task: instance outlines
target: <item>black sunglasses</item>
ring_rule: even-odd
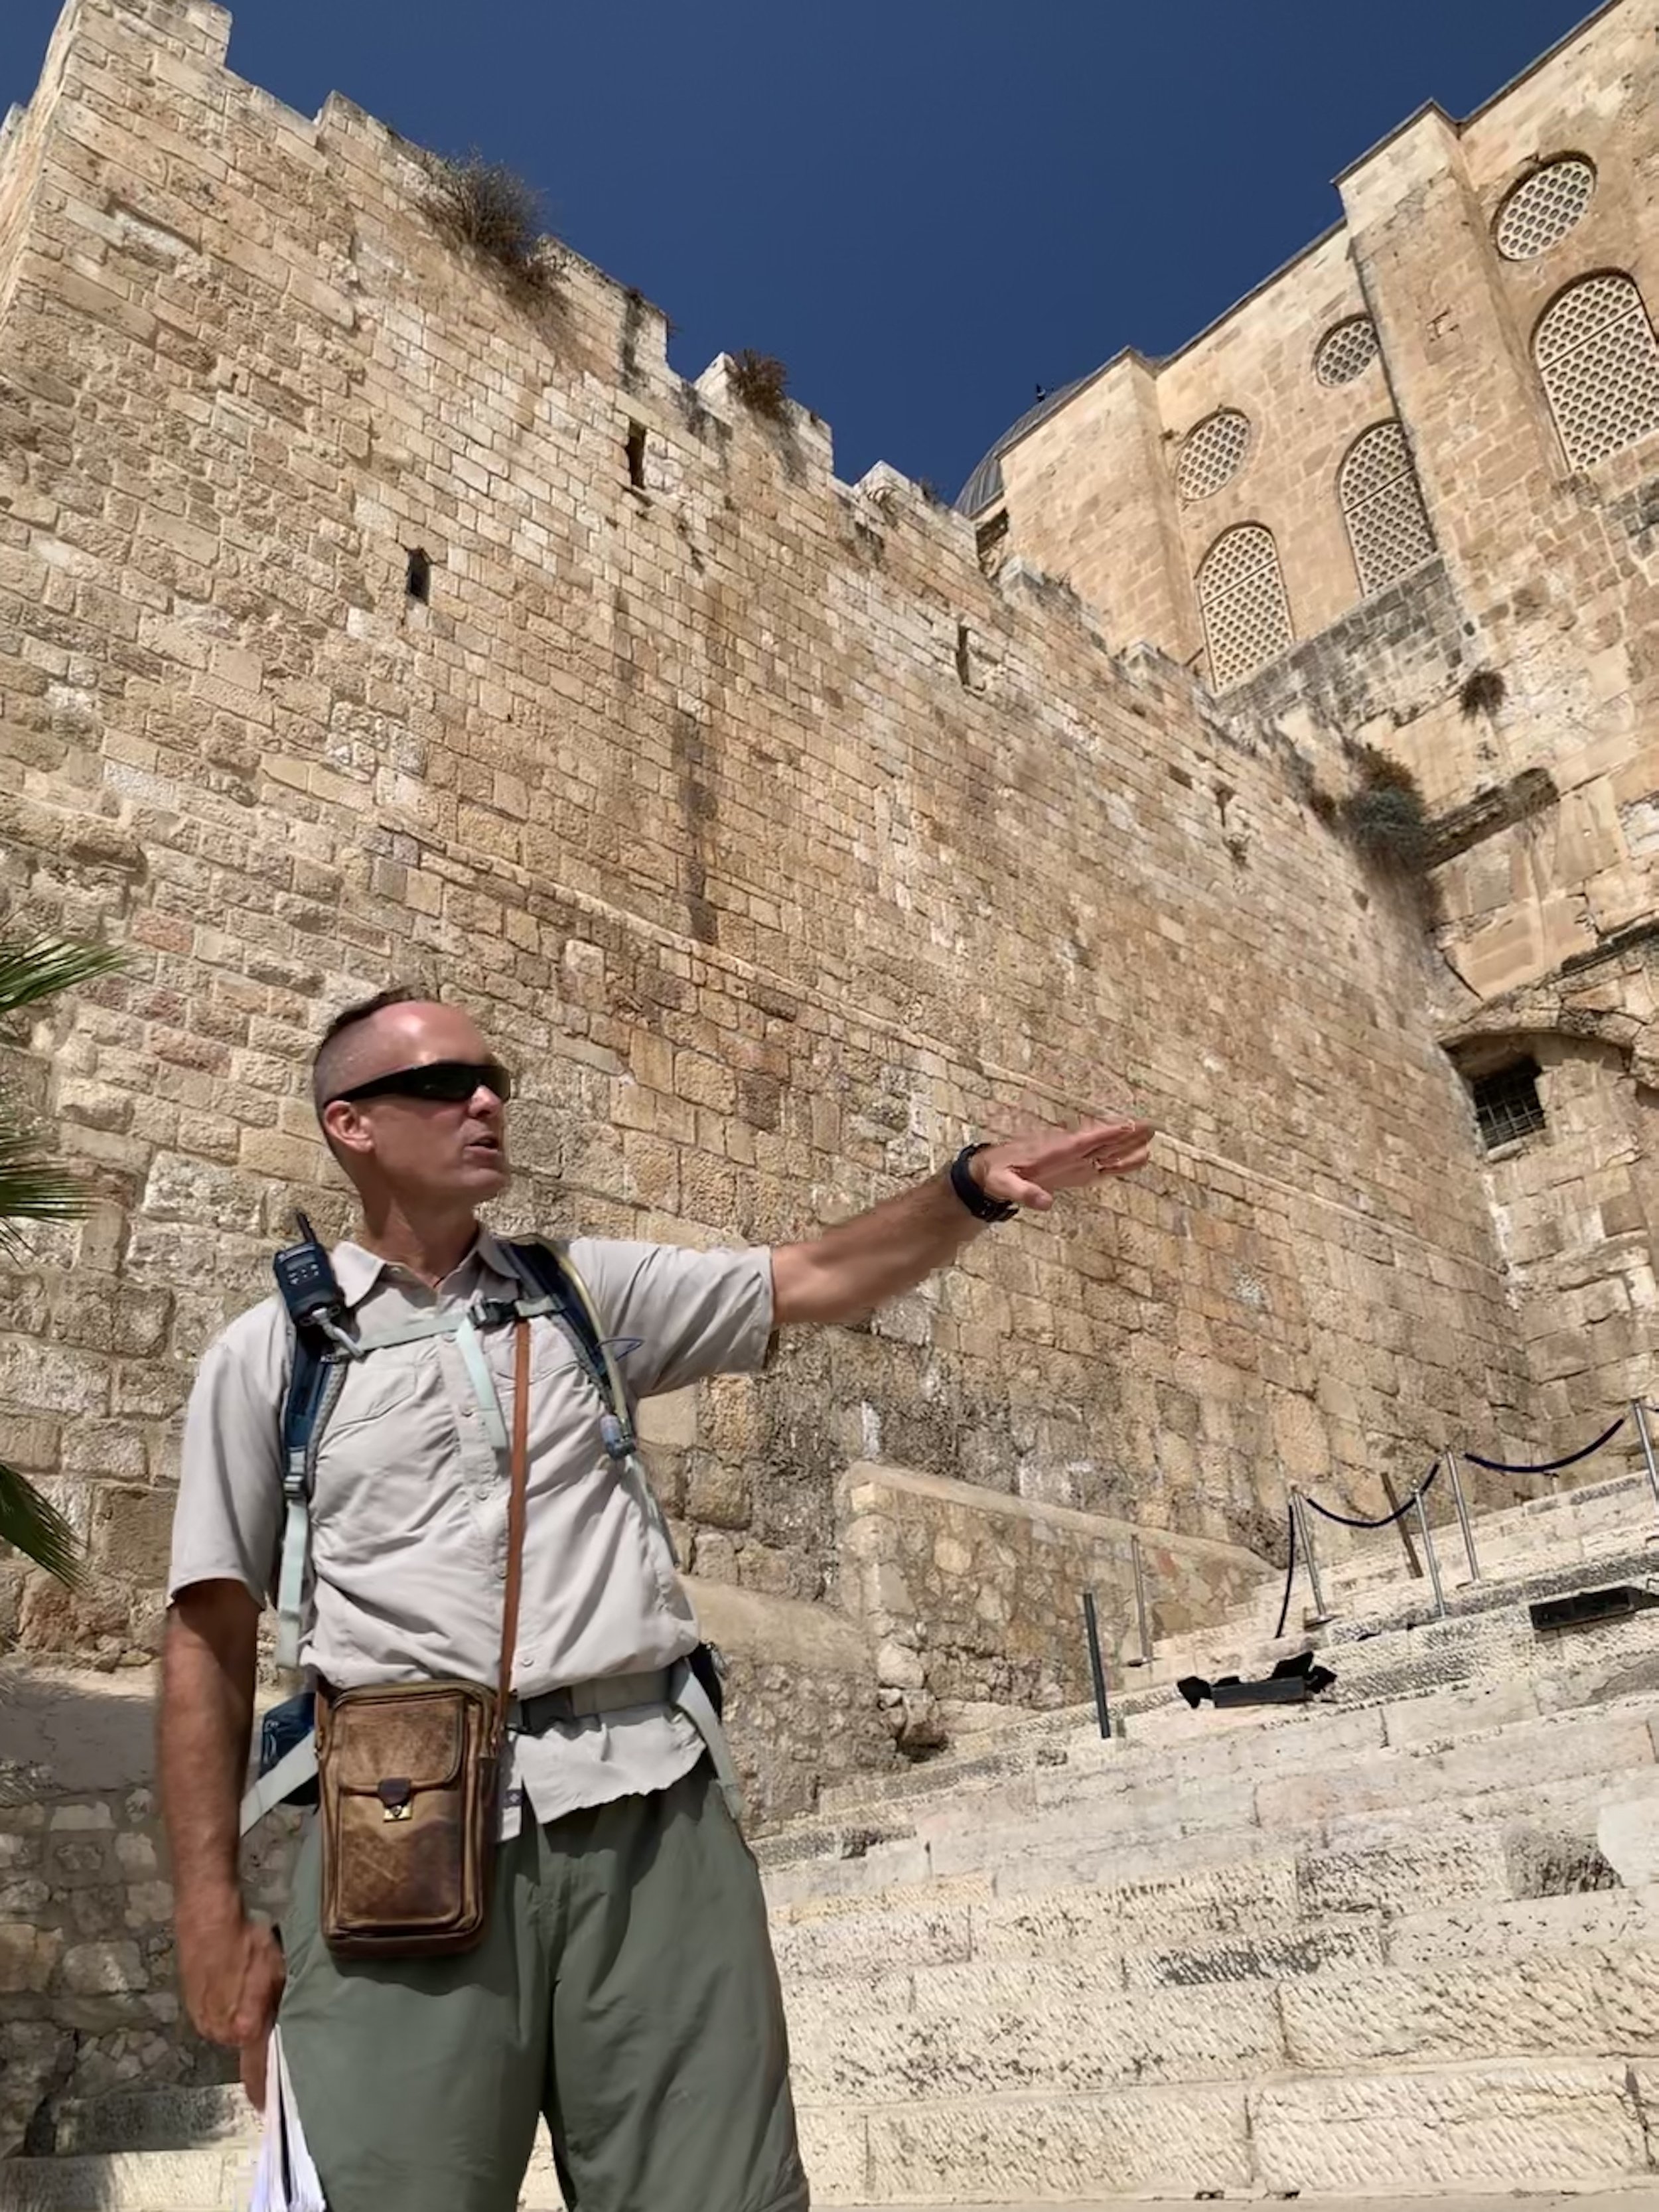
[[[489,1088],[504,1104],[511,1099],[514,1082],[509,1071],[494,1060],[477,1064],[456,1060],[441,1060],[388,1073],[341,1091],[327,1103],[356,1103],[379,1097],[394,1096],[450,1103],[465,1103],[479,1088]]]

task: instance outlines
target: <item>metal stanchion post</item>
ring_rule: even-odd
[[[1292,1488],[1293,1511],[1297,1516],[1301,1550],[1306,1564],[1313,1605],[1313,1625],[1322,1626],[1331,1618],[1325,1604],[1306,1502],[1298,1488]]]
[[[1420,1488],[1414,1500],[1419,1530],[1438,1616],[1443,1619],[1447,1617],[1447,1608],[1436,1550]]]
[[[1095,1600],[1092,1591],[1085,1591],[1082,1598],[1097,1720],[1102,1737],[1109,1741],[1111,1733],[1105,1677],[1099,1639]]]
[[[1480,1569],[1471,1521],[1460,1470],[1459,1455],[1455,1449],[1448,1449],[1443,1457],[1443,1465],[1449,1479],[1468,1565],[1471,1583],[1477,1585],[1482,1579]]]
[[[1146,1585],[1142,1547],[1137,1534],[1131,1537],[1131,1554],[1140,1653],[1139,1659],[1135,1663],[1143,1666],[1151,1665],[1153,1656],[1153,1642]]]
[[[1632,1401],[1632,1408],[1644,1457],[1647,1474],[1656,1506],[1659,1506],[1659,1462],[1656,1459],[1655,1447],[1649,1424],[1648,1409],[1643,1401]]]

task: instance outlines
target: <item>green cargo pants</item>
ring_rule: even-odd
[[[574,2212],[805,2212],[809,2197],[797,2149],[784,2021],[757,1871],[705,1763],[665,1790],[579,1811],[542,1828],[528,1817],[519,1838],[503,1845],[484,1942],[463,1956],[382,1963],[335,1959],[317,1936],[318,1835],[307,1838],[283,1933],[289,1973],[280,2017],[301,2122],[332,2212],[514,2212],[540,2113],[548,2118],[565,2201]]]

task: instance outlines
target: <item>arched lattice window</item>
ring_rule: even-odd
[[[1210,658],[1212,688],[1218,691],[1241,680],[1294,643],[1291,619],[1276,549],[1271,532],[1261,524],[1247,523],[1228,529],[1214,542],[1198,568],[1196,584]]]
[[[1182,443],[1176,469],[1176,489],[1182,503],[1189,504],[1212,495],[1233,478],[1243,464],[1249,444],[1250,426],[1247,416],[1235,409],[1221,409],[1210,415],[1190,432]]]
[[[1369,596],[1432,556],[1435,548],[1410,452],[1397,419],[1372,425],[1352,446],[1339,471],[1339,497],[1363,592]]]
[[[1534,337],[1534,351],[1540,378],[1568,459],[1576,467],[1588,466],[1659,428],[1659,343],[1635,281],[1621,271],[1605,271],[1580,279],[1561,292],[1540,319]]]
[[[1501,257],[1513,260],[1531,259],[1549,250],[1575,228],[1588,209],[1595,188],[1595,172],[1590,162],[1580,155],[1569,155],[1547,162],[1519,182],[1504,198],[1494,224],[1494,240]]]
[[[1328,387],[1346,384],[1363,373],[1377,356],[1378,342],[1374,323],[1367,314],[1348,318],[1332,327],[1322,337],[1316,351],[1314,366],[1317,380]]]

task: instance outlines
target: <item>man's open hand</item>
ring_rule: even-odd
[[[1153,1124],[1126,1117],[1089,1123],[1073,1132],[1036,1132],[988,1146],[973,1157],[969,1169],[989,1198],[1040,1211],[1049,1209],[1058,1191],[1095,1184],[1102,1176],[1127,1175],[1146,1164],[1156,1131]]]

